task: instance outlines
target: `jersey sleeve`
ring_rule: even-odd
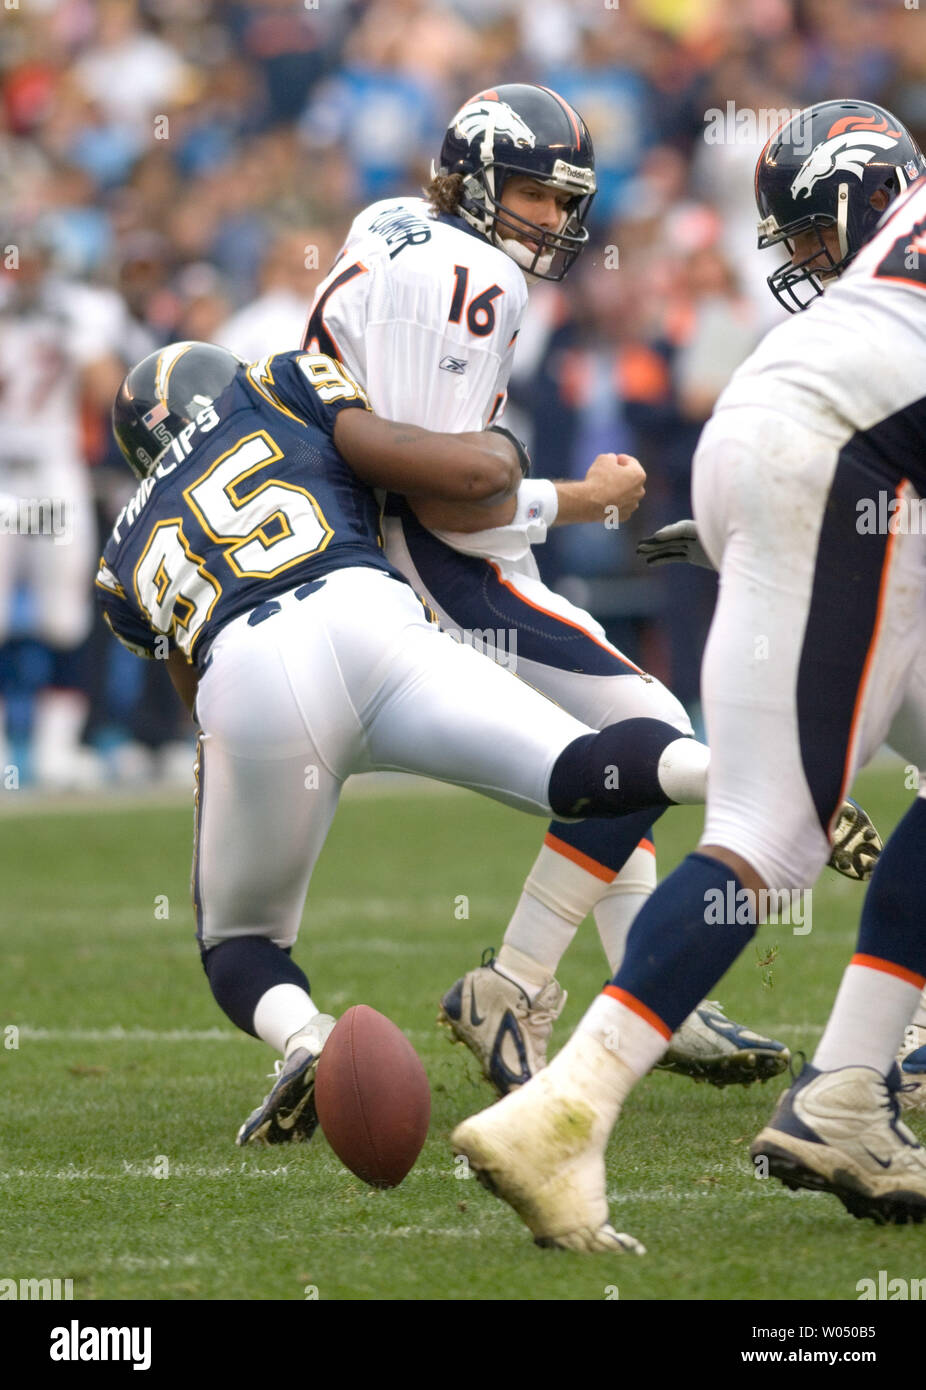
[[[169,648],[174,645],[164,635],[155,633],[130,603],[124,588],[113,570],[108,567],[105,556],[100,561],[94,587],[95,598],[100,609],[103,620],[120,642],[134,654],[146,658],[152,658],[161,654],[159,646],[167,639]]]
[[[291,352],[271,355],[251,365],[246,373],[249,384],[270,403],[296,419],[317,426],[331,437],[338,412],[346,408],[371,409],[366,394],[342,363],[321,352]]]
[[[526,286],[520,269],[503,254],[473,238],[464,238],[459,264],[453,257],[422,254],[419,260],[409,248],[393,260],[386,256],[342,266],[329,283],[323,305],[317,300],[313,317],[323,339],[363,386],[373,409],[381,416],[444,432],[478,430],[498,419],[504,404],[515,341],[526,301]]]

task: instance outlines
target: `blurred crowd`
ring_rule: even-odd
[[[94,617],[88,592],[96,553],[133,483],[108,434],[107,407],[126,367],[164,341],[191,338],[217,341],[246,357],[298,345],[309,302],[356,211],[377,198],[422,188],[451,114],[475,90],[504,81],[537,81],[560,91],[585,116],[595,143],[600,190],[591,217],[593,241],[563,284],[537,286],[522,333],[506,422],[530,442],[537,473],[580,477],[597,451],[637,453],[649,473],[647,501],[627,529],[563,528],[537,554],[546,578],[602,618],[614,640],[696,708],[699,658],[716,588],[712,575],[678,565],[649,574],[634,558],[636,538],[689,513],[690,458],[699,430],[730,373],[780,314],[764,281],[780,257],[755,251],[754,163],[780,114],[832,96],[864,97],[890,107],[921,141],[926,133],[926,22],[910,0],[308,0],[26,0],[0,10],[0,461],[0,655],[0,776],[63,785],[189,774],[188,727],[158,662],[140,663],[119,649]],[[58,535],[51,514],[27,536],[14,500],[64,497],[70,508]]]

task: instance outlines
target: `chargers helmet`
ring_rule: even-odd
[[[529,84],[509,84],[479,92],[463,105],[450,122],[441,148],[439,167],[432,166],[432,175],[463,175],[459,214],[474,230],[511,255],[530,276],[559,282],[590,239],[585,222],[596,188],[593,144],[582,117],[562,98],[546,87]],[[547,230],[509,210],[503,200],[505,180],[512,174],[523,174],[570,195],[562,225],[555,231]],[[528,235],[537,244],[534,251],[513,238],[517,235]]]
[[[784,123],[769,139],[758,160],[755,177],[755,195],[759,213],[758,244],[760,250],[782,242],[790,250],[794,237],[814,230],[819,245],[797,264],[787,261],[767,278],[774,297],[791,313],[803,309],[824,290],[824,281],[840,274],[874,233],[885,206],[926,170],[926,160],[907,129],[890,112],[870,102],[835,99],[808,107]],[[840,256],[831,255],[825,245],[821,229],[835,226]],[[881,189],[887,195],[879,207],[872,205],[872,198]]]
[[[199,418],[212,409],[214,402],[231,383],[244,362],[228,350],[211,344],[190,341],[171,344],[148,355],[127,374],[116,395],[112,413],[112,427],[117,444],[136,476],[142,480],[154,472],[168,448],[180,439],[183,454],[190,452],[181,435],[188,439]]]

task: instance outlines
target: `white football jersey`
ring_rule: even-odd
[[[890,207],[880,228],[843,275],[806,309],[771,330],[753,354],[738,368],[717,402],[715,413],[734,406],[774,407],[830,438],[843,440],[874,425],[926,396],[926,180],[922,180]]]
[[[437,217],[422,198],[399,198],[374,203],[356,217],[336,265],[316,290],[304,346],[339,358],[366,391],[375,412],[388,419],[406,421],[438,432],[477,431],[497,422],[503,410],[517,336],[527,300],[527,285],[522,271],[510,257],[456,220]],[[525,553],[528,545],[524,526],[496,528],[473,535],[438,532],[455,549],[502,558]]]
[[[80,371],[97,359],[117,351],[126,330],[127,315],[123,301],[113,291],[47,278],[43,283],[35,302],[19,310],[14,300],[0,302],[0,463],[14,461],[21,466],[37,468],[47,454],[74,460],[81,457],[80,404]]]

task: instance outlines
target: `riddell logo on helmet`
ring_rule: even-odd
[[[573,185],[581,189],[585,192],[593,192],[597,189],[594,171],[589,168],[572,165],[561,159],[556,159],[550,178],[560,184]]]
[[[867,164],[876,156],[878,150],[886,150],[897,144],[901,133],[883,134],[870,129],[860,130],[846,130],[816,146],[802,165],[791,185],[790,192],[793,198],[808,197],[816,183],[838,171],[851,174],[861,181]]]

